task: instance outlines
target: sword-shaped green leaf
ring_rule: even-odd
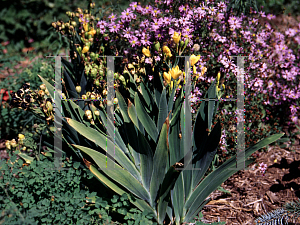
[[[115,192],[121,196],[125,193],[129,195],[131,193],[128,191],[119,185],[118,185],[111,181],[111,178],[107,178],[103,173],[104,172],[100,171],[94,166],[89,162],[87,160],[83,159],[85,163],[90,170],[96,177],[98,179],[106,185]],[[143,212],[146,211],[146,212],[151,214],[154,218],[158,218],[157,217],[156,211],[151,208],[145,201],[137,198],[138,199],[133,200],[130,198],[129,197],[129,201]]]
[[[237,171],[229,169],[235,167],[236,161],[236,157],[232,157],[228,160],[202,180],[200,184],[198,185],[191,195],[187,200],[184,207],[188,212],[185,217],[184,222],[189,221],[195,213],[195,209],[199,210],[198,206],[209,196],[209,194],[216,190],[219,186]],[[256,151],[272,143],[282,137],[284,133],[275,134],[262,140],[255,145],[246,149],[245,152],[245,160],[252,154]],[[252,162],[248,161],[245,165],[249,165]]]
[[[153,207],[158,196],[158,192],[161,185],[165,176],[165,172],[168,165],[167,166],[168,150],[168,135],[169,123],[169,119],[168,116],[161,130],[157,146],[154,155],[153,163],[154,161],[152,177],[151,179],[150,190],[151,200],[150,205]]]
[[[159,105],[159,113],[158,117],[157,126],[158,131],[160,131],[166,118],[168,114],[167,107],[166,90],[164,87],[161,97]]]
[[[115,156],[112,155],[112,157],[115,157],[116,161],[139,181],[141,182],[141,178],[139,173],[135,166],[127,157],[123,151],[110,140],[105,136],[94,129],[86,126],[74,120],[67,118],[66,118],[68,123],[71,126],[79,133],[85,137],[98,145],[103,149],[105,150],[107,146],[115,146],[114,148],[115,152]]]
[[[143,125],[143,126],[152,139],[156,142],[157,140],[158,135],[158,131],[156,126],[152,119],[150,117],[146,112],[146,111],[143,106],[137,93],[135,95],[135,105],[138,118]]]
[[[114,163],[113,162],[110,158],[103,154],[92,149],[77,145],[72,145],[75,147],[79,149],[89,155],[101,169],[105,174],[128,190],[139,198],[140,198],[149,202],[150,200],[150,196],[146,189],[141,185],[141,183],[126,170],[123,170],[119,165],[115,164],[115,169],[106,168],[106,158],[108,164]]]

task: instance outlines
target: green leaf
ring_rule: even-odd
[[[184,222],[189,221],[197,211],[201,210],[202,207],[198,208],[201,203],[226,180],[235,173],[238,171],[236,170],[231,170],[231,168],[234,169],[236,165],[236,157],[232,157],[224,163],[214,171],[204,178],[200,184],[196,188],[189,198],[187,200],[184,207],[184,210],[189,210],[185,217]],[[245,160],[252,154],[256,151],[272,143],[277,140],[285,134],[283,133],[279,134],[275,134],[262,140],[255,145],[246,149],[245,152]],[[252,162],[248,161],[244,163],[247,166]]]
[[[98,179],[106,185],[115,192],[120,195],[127,194],[129,195],[131,193],[126,190],[126,189],[121,187],[113,182],[103,174],[99,171],[92,165],[86,160],[85,159],[85,164],[87,165],[89,169],[96,177]],[[156,211],[151,208],[144,200],[139,199],[135,199],[129,198],[129,201],[138,208],[142,211],[145,212],[149,213],[156,218]]]
[[[158,191],[162,183],[165,176],[166,169],[168,165],[167,166],[168,150],[168,135],[169,123],[169,119],[168,117],[163,125],[156,148],[153,161],[155,162],[152,175],[150,187],[151,203],[149,204],[153,207],[157,196],[159,195]]]
[[[150,196],[146,189],[141,185],[141,183],[126,170],[123,170],[119,165],[115,164],[115,169],[111,168],[112,169],[106,168],[105,169],[106,161],[107,158],[107,163],[112,165],[113,161],[108,157],[107,157],[101,153],[96,151],[92,149],[77,145],[72,145],[75,147],[79,149],[89,155],[101,169],[105,174],[128,190],[139,198],[140,198],[149,202],[150,200]]]
[[[69,125],[72,127],[79,133],[85,137],[98,145],[103,149],[106,150],[107,146],[108,147],[114,148],[115,152],[115,156],[111,155],[111,157],[115,157],[116,161],[123,167],[131,173],[135,178],[141,182],[141,178],[139,173],[132,162],[128,159],[123,151],[110,140],[105,136],[94,129],[86,126],[76,121],[69,118],[66,118]]]
[[[167,105],[166,93],[166,89],[164,87],[161,97],[159,105],[159,114],[157,123],[157,127],[158,131],[160,131],[167,116],[168,116]]]
[[[138,118],[147,132],[150,136],[155,142],[157,141],[158,133],[158,131],[155,124],[148,114],[143,106],[137,93],[135,95],[135,105]]]
[[[142,132],[143,132],[143,128],[144,129],[141,124],[141,127],[138,120],[138,118],[135,106],[133,105],[129,99],[128,100],[128,114],[131,120],[136,127],[136,128]]]

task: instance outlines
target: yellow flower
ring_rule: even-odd
[[[96,34],[96,30],[94,28],[90,28],[92,29],[87,33],[93,36]]]
[[[207,70],[207,68],[205,67],[203,67],[201,73],[202,77]]]
[[[191,67],[192,66],[194,66],[199,60],[201,56],[200,55],[196,56],[193,54],[190,58]]]
[[[89,47],[87,46],[86,46],[82,49],[82,53],[85,53],[89,51]]]
[[[218,72],[217,77],[217,81],[221,80],[220,79],[220,75],[221,76],[220,72]]]
[[[181,69],[180,71],[178,66],[178,64],[175,68],[171,68],[173,69],[169,71],[169,72],[175,81],[182,73]]]
[[[179,35],[177,32],[174,32],[173,39],[176,44],[178,44],[180,40],[181,36],[181,32]]]
[[[164,78],[167,83],[170,83],[171,79],[171,75],[169,71],[169,73],[164,72],[163,74]]]
[[[25,138],[26,137],[22,134],[18,134],[19,141],[20,140],[24,140]]]
[[[167,46],[163,46],[163,52],[170,57],[172,57],[171,51]]]
[[[151,54],[149,50],[149,46],[148,45],[147,50],[144,46],[142,52],[145,56],[150,57],[151,57]]]

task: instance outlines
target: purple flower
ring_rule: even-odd
[[[123,36],[126,38],[130,38],[131,34],[132,34],[131,29],[130,27],[129,27],[125,29],[123,33]]]
[[[98,21],[97,26],[96,24],[97,28],[100,28],[100,26],[107,26],[107,23],[105,21],[101,20],[102,21]]]
[[[149,23],[149,21],[147,19],[145,20],[140,23],[140,27],[144,28],[148,27]]]
[[[234,16],[230,17],[229,17],[228,23],[229,23],[231,29],[233,29],[233,30],[241,28],[241,19]]]
[[[133,11],[138,7],[138,6],[137,2],[132,2],[129,6],[131,7]]]
[[[117,33],[120,28],[120,25],[119,24],[115,24],[114,22],[109,25],[109,31],[111,32],[113,32]]]
[[[117,17],[112,13],[108,18],[112,21],[111,22],[116,20]]]
[[[290,37],[296,36],[294,35],[297,33],[295,29],[289,28],[289,29],[285,31],[285,34]]]
[[[151,27],[154,32],[158,29],[159,29],[162,24],[160,21],[155,18],[152,20],[155,21],[151,23],[152,26]]]
[[[128,8],[122,12],[121,18],[127,20],[125,21],[130,21],[133,15],[131,10],[129,9],[131,8]]]
[[[153,61],[152,58],[147,57],[145,60],[145,63],[150,64],[152,64]]]
[[[272,14],[269,14],[265,17],[268,17],[266,18],[270,20],[276,18],[276,16]]]
[[[136,44],[137,46],[139,42],[137,37],[135,36],[131,36],[131,39],[128,41],[130,42],[132,47],[135,47]]]

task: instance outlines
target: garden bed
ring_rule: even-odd
[[[299,145],[300,138],[298,137],[294,145],[287,148],[282,148],[270,146],[268,152],[261,154],[256,158],[256,162],[249,165],[249,169],[245,171],[239,171],[221,185],[225,189],[231,192],[231,194],[226,194],[217,190],[209,196],[213,199],[205,206],[202,211],[206,222],[226,221],[226,224],[253,224],[256,218],[273,210],[283,207],[285,203],[293,201],[296,202],[300,196],[300,143]],[[263,177],[257,165],[261,163],[267,164],[267,169]],[[296,222],[295,224],[300,224],[299,218]]]

